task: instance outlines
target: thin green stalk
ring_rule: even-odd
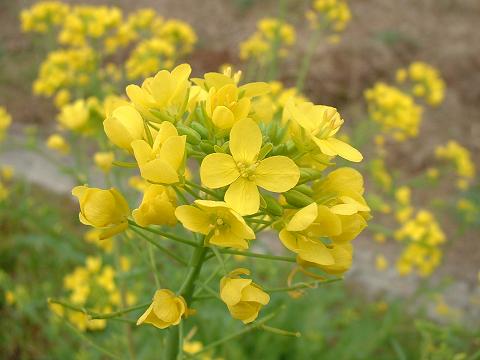
[[[200,190],[207,194],[208,194],[218,199],[220,198],[216,192],[214,191],[197,184],[191,181],[185,179],[185,184],[198,190]]]
[[[242,251],[231,249],[218,249],[219,252],[229,254],[240,255],[248,257],[258,258],[262,259],[278,261],[291,262],[295,263],[297,258],[284,256],[279,256],[264,254],[250,252],[246,251]]]
[[[313,288],[318,285],[335,282],[343,280],[343,279],[344,278],[341,277],[337,278],[333,278],[324,280],[320,280],[307,283],[302,283],[298,284],[288,287],[283,287],[268,289],[264,289],[265,292],[270,293],[281,292],[285,292],[308,288]]]
[[[193,241],[181,238],[181,237],[159,230],[146,227],[143,227],[137,224],[133,221],[132,220],[128,220],[129,224],[133,226],[144,230],[164,237],[181,243],[189,245],[195,247],[200,246]]]
[[[305,84],[305,81],[309,71],[312,58],[318,42],[320,38],[322,32],[320,27],[315,30],[311,36],[307,45],[307,49],[305,54],[302,60],[301,66],[299,70],[296,85],[298,92],[302,92]]]
[[[301,333],[297,331],[298,332],[292,332],[285,330],[273,327],[267,326],[268,325],[263,325],[259,328],[261,329],[278,335],[284,336],[301,337]]]
[[[120,356],[113,353],[97,344],[80,331],[77,328],[64,318],[60,316],[56,315],[57,316],[62,319],[71,331],[73,332],[84,341],[101,353],[113,359],[121,359],[121,357]]]
[[[192,357],[196,357],[201,354],[206,352],[220,345],[243,335],[247,333],[264,325],[268,321],[270,320],[278,314],[278,310],[256,321],[253,324],[246,326],[241,330],[209,344],[204,347],[199,351],[194,354],[188,356]]]
[[[195,286],[196,280],[201,270],[208,248],[197,245],[192,255],[189,268],[185,279],[177,293],[184,298],[187,304],[191,303]],[[181,336],[179,326],[170,328],[167,338],[166,357],[167,360],[176,360],[177,358],[179,346],[181,346],[180,341]],[[200,239],[202,243],[204,239]]]
[[[157,266],[156,265],[154,256],[153,251],[153,245],[151,244],[146,244],[147,246],[149,258],[150,265],[152,269],[153,274],[155,283],[157,289],[160,289],[161,287],[159,279],[157,274],[158,272]]]
[[[177,255],[172,251],[164,247],[153,240],[138,230],[134,228],[131,229],[131,230],[147,241],[168,256],[185,266],[189,265],[186,261]]]
[[[104,314],[91,311],[85,308],[73,305],[58,299],[48,299],[48,303],[60,305],[71,310],[83,313],[87,315],[92,319],[109,319],[113,318],[138,310],[142,309],[146,309],[151,303],[142,304],[127,308],[114,312],[108,313],[104,313]]]

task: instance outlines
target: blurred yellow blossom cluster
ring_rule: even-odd
[[[381,82],[376,83],[372,88],[368,89],[364,93],[368,108],[369,115],[373,121],[379,124],[383,133],[390,136],[395,140],[400,142],[418,136],[424,110],[423,106],[416,103],[415,97],[424,97],[427,103],[432,106],[437,106],[444,100],[445,84],[438,71],[433,67],[427,64],[419,62],[414,62],[406,69],[399,69],[396,74],[397,82],[401,84],[406,84],[407,78],[411,83],[411,87],[400,88]]]
[[[50,96],[56,95],[56,101],[59,106],[73,98],[87,97],[92,95],[102,97],[109,93],[119,92],[118,85],[126,78],[135,79],[152,75],[161,68],[172,68],[177,60],[191,52],[197,40],[196,35],[192,28],[183,21],[172,19],[165,20],[152,9],[140,9],[125,17],[120,8],[104,6],[84,5],[68,5],[61,2],[49,1],[36,3],[28,9],[23,10],[21,15],[22,29],[26,32],[50,33],[55,36],[61,48],[51,51],[41,66],[38,78],[34,84],[34,92],[39,95]],[[121,60],[116,63],[108,62],[107,58]],[[126,58],[125,54],[130,51]]]
[[[403,84],[410,80],[411,88],[411,92],[415,97],[424,98],[427,103],[432,106],[437,106],[443,102],[445,94],[445,83],[437,69],[427,63],[421,62],[415,62],[410,64],[408,68],[397,70],[396,79],[399,84]]]
[[[97,312],[111,312],[115,307],[130,306],[136,302],[136,297],[133,293],[128,291],[124,293],[120,290],[115,280],[116,272],[112,266],[102,263],[101,257],[87,257],[84,266],[77,266],[71,273],[64,275],[64,287],[68,292],[68,300],[72,305],[80,307],[87,307]],[[66,316],[72,324],[82,331],[91,330],[89,331],[103,330],[106,326],[106,319],[91,319],[88,314],[76,311],[64,310],[64,308],[54,304],[50,304],[51,308],[57,315]]]
[[[447,144],[438,146],[435,150],[435,156],[439,159],[448,161],[453,163],[458,178],[457,183],[457,187],[462,190],[468,189],[475,177],[475,166],[472,161],[470,152],[464,147],[453,140],[450,140]]]
[[[397,261],[397,269],[401,275],[406,275],[414,271],[418,272],[419,275],[425,277],[430,275],[440,263],[442,255],[441,245],[446,241],[446,237],[432,213],[424,209],[420,209],[415,216],[406,221],[399,229],[395,231],[395,239],[408,243]]]
[[[257,31],[254,33],[246,40],[240,44],[240,58],[243,60],[247,60],[251,59],[257,61],[262,64],[264,64],[270,61],[274,51],[278,51],[280,56],[286,56],[287,54],[288,48],[294,44],[296,40],[296,33],[294,27],[276,18],[262,18],[257,24]]]
[[[368,111],[371,119],[380,125],[384,133],[390,135],[397,141],[403,141],[410,137],[417,137],[422,118],[422,110],[421,106],[417,105],[413,97],[397,88],[386,84],[380,81],[372,88],[365,91],[365,95],[368,105]]]
[[[352,16],[348,3],[344,0],[314,0],[312,4],[312,9],[307,12],[306,16],[309,21],[311,27],[315,29],[317,28],[326,29],[336,33],[344,31]]]

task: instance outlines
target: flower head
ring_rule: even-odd
[[[170,290],[166,289],[162,289],[155,292],[152,303],[141,317],[137,321],[137,325],[140,325],[144,323],[153,325],[158,328],[163,329],[180,324],[182,316],[186,316],[188,311],[187,304],[182,296],[177,296]]]
[[[99,238],[105,239],[124,231],[128,226],[127,218],[130,212],[128,204],[121,194],[114,188],[106,190],[95,188],[90,188],[86,186],[78,186],[72,189],[73,195],[78,198],[80,206],[79,220],[84,224],[92,226],[103,230]]]
[[[293,161],[285,156],[273,156],[262,160],[258,158],[262,144],[262,134],[257,124],[252,119],[245,119],[236,123],[231,129],[229,147],[232,155],[221,153],[210,154],[205,157],[201,165],[200,171],[201,181],[208,187],[214,189],[230,185],[225,195],[225,202],[231,207],[242,215],[253,214],[258,211],[260,204],[260,194],[257,186],[269,191],[282,193],[296,186],[300,176],[299,169]]]
[[[131,143],[131,146],[140,169],[141,175],[144,179],[153,183],[164,184],[171,184],[179,182],[179,172],[181,172],[184,161],[186,139],[185,135],[179,136],[177,130],[173,124],[168,122],[163,122],[155,138],[153,145],[151,146],[144,140],[136,140]]]
[[[270,300],[270,296],[265,292],[256,284],[250,279],[243,278],[239,275],[250,275],[250,271],[246,269],[240,268],[231,272],[226,276],[221,279],[220,286],[220,296],[222,300],[227,306],[233,318],[240,320],[245,324],[252,322],[257,318],[260,310],[263,306],[268,304]]]
[[[174,191],[167,187],[161,185],[151,184],[145,191],[143,199],[138,209],[133,210],[132,215],[136,223],[142,226],[147,226],[153,224],[160,225],[164,224],[172,226],[176,224],[175,212],[176,196]]]
[[[360,162],[363,158],[360,152],[348,144],[334,137],[344,122],[335,108],[323,105],[315,105],[312,103],[304,102],[297,105],[291,100],[287,105],[285,110],[289,116],[294,122],[292,130],[303,135],[297,137],[297,141],[304,141],[304,134],[312,141],[316,144],[322,153],[329,156],[339,155],[345,159],[355,162]]]
[[[223,247],[232,247],[240,249],[248,249],[248,240],[256,239],[253,231],[239,214],[230,208],[225,202],[204,200],[195,200],[196,207],[188,205],[179,206],[175,212],[177,219],[182,223],[184,227],[192,231],[206,235],[206,241],[211,244]]]

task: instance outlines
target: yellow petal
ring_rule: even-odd
[[[224,106],[217,106],[213,112],[212,117],[212,121],[215,126],[221,129],[231,129],[235,121],[235,118],[233,112],[228,108]]]
[[[209,233],[211,229],[210,226],[209,214],[193,206],[187,205],[183,205],[176,208],[175,213],[176,218],[182,223],[185,228],[196,233],[200,233],[205,235]]]
[[[356,149],[350,145],[346,143],[335,138],[332,137],[327,139],[329,144],[334,150],[338,155],[347,160],[354,162],[359,162],[363,160],[362,154]]]
[[[236,162],[244,162],[248,164],[252,163],[257,159],[262,143],[262,136],[259,126],[252,120],[247,118],[239,121],[234,124],[230,133],[230,150],[233,157]]]
[[[166,139],[160,150],[159,154],[159,158],[163,160],[169,164],[173,169],[178,170],[182,164],[184,160],[186,137],[185,135],[181,136],[173,136]]]
[[[226,230],[224,231],[220,231],[217,235],[217,233],[213,234],[209,239],[209,243],[217,246],[226,247],[230,247],[243,250],[244,249],[248,249],[248,242],[242,237],[237,235],[231,231]]]
[[[173,184],[178,182],[179,178],[177,173],[175,169],[168,163],[161,159],[157,158],[153,160],[139,166],[140,170],[141,176],[148,181],[159,184]]]
[[[241,301],[256,302],[257,302],[263,305],[267,305],[268,304],[270,300],[270,296],[265,292],[257,286],[254,284],[252,284],[243,289]]]
[[[314,222],[317,217],[318,213],[318,207],[316,203],[311,203],[311,204],[297,211],[288,224],[286,228],[287,231],[302,231],[306,229]]]
[[[339,205],[334,205],[334,206],[330,208],[331,212],[338,215],[352,215],[358,212],[357,208],[355,204],[337,204]]]
[[[228,305],[234,305],[238,303],[241,299],[242,295],[242,290],[253,282],[249,279],[237,278],[239,279],[227,279],[223,282],[223,286],[221,287],[220,294],[221,299]]]
[[[254,97],[264,95],[269,93],[270,91],[270,86],[268,83],[262,82],[252,82],[254,83],[250,83],[240,86],[239,91],[244,94],[242,95],[245,97]]]
[[[290,159],[284,156],[273,156],[261,161],[255,171],[255,183],[259,186],[269,191],[276,192],[284,192],[289,190],[296,185],[300,177],[300,172],[296,164]]]
[[[234,115],[235,119],[235,121],[237,121],[245,119],[248,115],[250,111],[251,106],[251,102],[249,98],[242,98],[232,107],[232,111]]]
[[[336,151],[328,141],[324,139],[320,139],[313,137],[314,142],[316,143],[322,153],[329,156],[336,156],[337,154],[337,152]]]
[[[136,140],[131,143],[131,146],[136,160],[139,165],[143,165],[144,164],[150,160],[153,159],[152,149],[149,145],[148,143],[143,140]]]
[[[257,212],[259,208],[260,204],[260,198],[258,189],[255,183],[240,177],[234,182],[230,185],[225,195],[225,202],[233,209],[243,216],[253,214]]]
[[[240,175],[233,157],[227,154],[219,153],[214,153],[206,156],[203,160],[200,169],[201,182],[206,186],[213,189],[219,188],[230,184],[236,180]]]
[[[262,305],[258,303],[242,302],[234,306],[228,306],[230,312],[233,318],[241,320],[245,325],[255,320],[258,316],[259,311]]]
[[[297,252],[297,243],[296,236],[285,229],[282,229],[279,234],[279,237],[282,243],[285,247],[291,251],[296,252]]]
[[[341,222],[339,216],[338,216],[331,212],[329,208],[323,205],[318,205],[317,209],[318,213],[317,217],[312,225],[310,226],[308,231],[313,233],[317,237],[334,236],[340,234],[342,230]]]
[[[306,238],[298,239],[298,254],[303,260],[315,263],[321,265],[331,265],[335,263],[334,259],[330,251],[322,242],[318,241],[313,241]]]

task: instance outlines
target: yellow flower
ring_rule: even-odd
[[[321,240],[322,237],[328,237],[341,234],[342,229],[341,222],[338,216],[331,212],[329,208],[325,206],[313,203],[296,212],[287,224],[285,228],[280,231],[279,236],[282,243],[290,250],[296,253],[300,259],[306,261],[320,265],[333,265],[335,261],[330,249]]]
[[[305,102],[296,105],[293,101],[289,101],[285,110],[294,121],[293,131],[295,132],[295,124],[301,128],[301,133],[306,135],[308,139],[312,140],[318,147],[323,154],[330,156],[338,155],[347,160],[355,162],[360,162],[363,158],[362,154],[357,150],[348,144],[334,137],[344,122],[335,108],[323,105],[314,105],[313,103]],[[299,141],[305,141],[302,135]]]
[[[145,323],[150,324],[158,328],[163,329],[179,324],[183,315],[187,316],[187,304],[182,296],[177,296],[171,291],[167,289],[156,290],[154,295],[152,304],[148,308],[142,316],[138,319],[137,324],[138,325]]]
[[[58,117],[58,120],[61,125],[70,130],[79,131],[84,129],[89,119],[89,109],[87,104],[84,99],[79,99],[72,103],[66,105],[62,107],[61,112]]]
[[[13,177],[15,173],[15,171],[13,167],[9,165],[2,165],[4,166],[0,166],[0,174],[3,179],[7,181],[11,180]]]
[[[169,188],[161,185],[151,184],[145,191],[143,199],[138,209],[133,210],[132,215],[136,223],[142,226],[147,226],[152,224],[161,225],[165,224],[173,227],[176,223],[175,211],[176,199],[175,192]]]
[[[263,306],[268,304],[270,300],[270,296],[260,288],[257,284],[253,283],[251,279],[246,279],[239,276],[242,275],[250,275],[250,271],[246,269],[240,268],[231,272],[226,276],[221,279],[220,286],[220,296],[222,300],[227,306],[233,318],[240,320],[245,324],[252,322],[257,318],[260,310]]]
[[[231,247],[241,249],[248,249],[248,244],[247,240],[255,239],[255,235],[252,229],[246,223],[242,217],[228,206],[225,202],[204,200],[195,200],[196,207],[188,205],[179,206],[174,213],[178,219],[188,230],[206,235],[206,242],[215,245],[223,247]]]
[[[127,219],[130,211],[127,202],[119,192],[115,189],[106,190],[94,188],[89,188],[86,186],[77,186],[72,190],[72,194],[79,199],[80,208],[79,219],[83,224],[92,226],[103,230],[99,239],[105,239],[124,231],[128,226]]]
[[[51,134],[47,140],[46,145],[49,149],[55,150],[61,153],[62,154],[68,154],[70,150],[70,146],[69,145],[61,135],[57,134]]]
[[[379,255],[376,256],[375,261],[375,266],[378,271],[383,271],[388,268],[388,262],[384,255],[379,254]]]
[[[104,121],[103,124],[105,133],[111,142],[120,148],[131,151],[131,144],[133,141],[143,139],[144,129],[144,122],[141,116],[133,106],[124,105],[118,107],[112,111]]]
[[[202,162],[200,170],[201,181],[206,186],[213,189],[230,185],[225,195],[225,202],[231,207],[242,215],[254,214],[258,211],[260,204],[260,194],[257,186],[272,192],[283,192],[287,191],[296,185],[300,176],[299,169],[292,160],[284,156],[273,156],[262,160],[258,158],[262,143],[262,134],[257,124],[252,119],[245,119],[233,125],[230,135],[229,149],[232,155],[217,153],[207,155]]]
[[[16,297],[14,292],[10,290],[7,290],[5,293],[5,302],[9,305],[13,305],[16,301]]]
[[[110,171],[113,164],[114,158],[114,153],[112,152],[98,152],[94,154],[94,161],[97,167],[98,167],[107,174]]]
[[[182,169],[184,163],[184,159],[186,139],[185,135],[179,136],[175,126],[169,122],[163,122],[154,140],[153,147],[143,140],[132,141],[131,145],[141,173],[141,175],[144,179],[153,183],[164,184],[173,184],[179,182],[179,173]]]
[[[131,85],[127,86],[126,91],[128,96],[135,106],[143,115],[152,117],[151,109],[155,110],[164,116],[169,117],[174,120],[183,115],[185,108],[186,100],[188,96],[190,85],[189,78],[191,71],[191,67],[187,64],[181,64],[171,71],[163,70],[159,72],[152,78],[147,78],[140,87],[136,85]]]

